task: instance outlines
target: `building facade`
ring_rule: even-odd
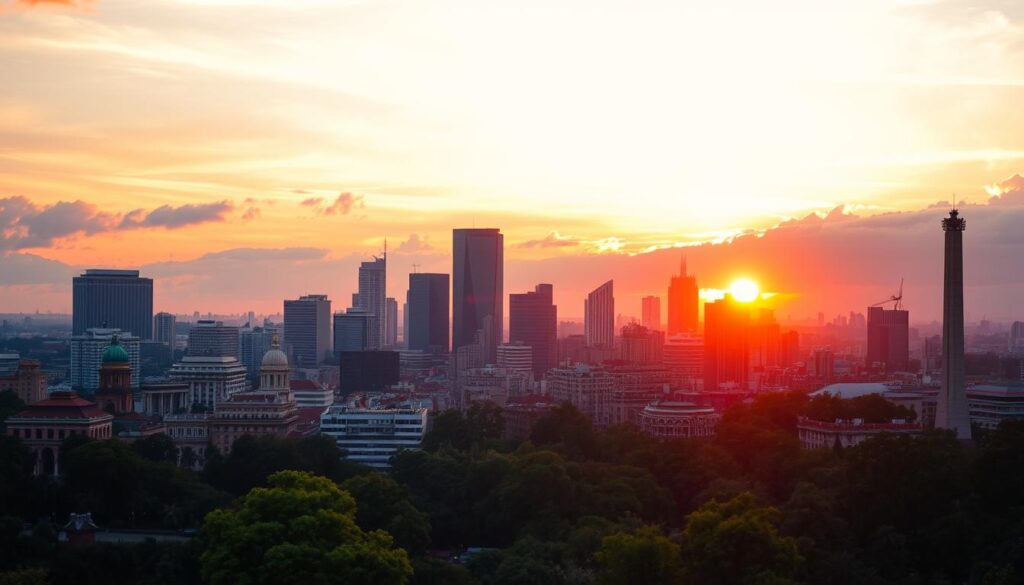
[[[335,355],[345,352],[371,350],[374,344],[373,337],[377,327],[377,321],[376,317],[360,308],[350,308],[344,313],[336,313],[333,317],[333,350]]]
[[[320,432],[333,438],[339,447],[344,450],[346,459],[360,463],[376,469],[389,469],[391,457],[400,450],[420,450],[426,430],[428,412],[426,408],[364,408],[346,405],[335,405],[328,408],[320,417]]]
[[[117,329],[145,340],[152,339],[153,313],[153,279],[140,277],[138,271],[126,270],[87,269],[84,274],[73,278],[72,335],[84,335],[90,328],[108,328]]]
[[[41,371],[41,364],[38,360],[26,359],[21,359],[18,353],[0,353],[0,392],[7,391],[13,392],[20,400],[27,404],[31,404],[45,399],[47,394],[47,375]]]
[[[155,315],[153,319],[153,340],[164,344],[173,350],[175,346],[175,341],[176,335],[175,331],[176,325],[176,315],[166,312],[160,312]]]
[[[186,356],[179,362],[174,364],[169,374],[171,381],[189,384],[192,405],[200,405],[208,410],[213,410],[236,393],[245,391],[247,387],[246,370],[237,359],[226,357],[195,356]]]
[[[705,406],[699,406],[689,402],[673,400],[664,400],[651,403],[643,408],[638,415],[637,419],[638,425],[641,431],[651,436],[666,438],[704,438],[713,436],[720,418],[713,408]]]
[[[887,372],[896,372],[907,371],[909,360],[909,312],[905,310],[889,309],[882,307],[868,307],[867,318],[867,349],[866,362],[868,367],[881,369]]]
[[[407,312],[408,330],[406,340],[406,349],[438,354],[444,354],[449,352],[449,331],[450,327],[449,316],[449,275],[437,273],[411,273],[409,277],[409,286],[407,294]]]
[[[64,439],[73,436],[82,436],[99,440],[112,438],[113,415],[102,411],[93,402],[83,399],[73,392],[56,391],[47,398],[31,405],[21,412],[6,419],[6,435],[18,438],[32,453],[34,460],[34,475],[59,476],[61,472],[60,447]]]
[[[233,357],[240,360],[240,332],[239,327],[226,325],[221,321],[207,320],[199,320],[190,327],[188,339],[188,354],[196,356]]]
[[[593,347],[612,349],[615,345],[615,315],[614,282],[609,280],[590,293],[585,301],[584,312],[584,333],[587,345]]]
[[[723,385],[745,388],[748,384],[749,370],[749,347],[748,343],[749,313],[747,307],[737,301],[727,293],[723,298],[705,305],[704,358],[704,373],[703,378],[704,390],[718,391]]]
[[[119,329],[89,328],[81,335],[71,336],[71,362],[70,366],[71,384],[74,390],[92,394],[99,388],[99,374],[102,363],[102,356],[115,338],[128,354],[133,386],[137,387],[140,379],[140,341],[138,337],[124,333]]]
[[[680,274],[671,278],[668,290],[667,305],[667,331],[668,335],[698,331],[699,290],[696,278],[687,274],[685,256],[681,263]]]
[[[918,434],[922,433],[922,425],[916,422],[896,421],[888,423],[865,423],[859,419],[834,421],[820,421],[799,417],[797,427],[798,435],[802,448],[807,449],[833,448],[837,447],[846,448],[855,446],[873,437],[883,433]]]
[[[661,324],[661,310],[660,297],[654,295],[642,297],[642,303],[641,324],[650,330],[655,331],[663,331]]]
[[[484,363],[495,363],[497,348],[503,337],[503,236],[499,229],[454,229],[453,234],[453,351],[477,343],[481,346]]]
[[[306,295],[294,300],[284,300],[284,344],[288,353],[292,358],[292,364],[295,368],[308,369],[315,369],[321,361],[330,357],[332,351],[331,342],[331,302],[326,295]]]
[[[614,390],[615,378],[609,373],[581,363],[573,367],[561,367],[550,370],[547,379],[547,394],[557,403],[568,402],[591,419],[596,426],[607,426],[610,422],[609,403]]]
[[[375,257],[372,261],[362,262],[358,271],[358,292],[353,294],[352,307],[357,308],[374,317],[372,324],[373,328],[369,333],[369,340],[368,349],[377,350],[387,343],[388,314],[386,296],[386,282],[387,262],[386,253],[382,258]]]
[[[553,286],[549,284],[538,284],[533,291],[509,295],[509,342],[513,344],[518,343],[531,348],[533,373],[536,379],[542,379],[547,371],[558,363],[557,326],[557,307],[553,302]]]

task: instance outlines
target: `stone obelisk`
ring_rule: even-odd
[[[935,427],[954,431],[958,439],[971,440],[971,429],[965,389],[964,326],[963,293],[963,234],[966,224],[965,220],[959,217],[959,211],[954,208],[942,222],[945,240],[942,356],[943,362],[942,384],[937,403]]]

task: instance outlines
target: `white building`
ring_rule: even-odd
[[[648,405],[639,413],[637,422],[642,432],[652,436],[670,438],[674,437],[681,438],[709,437],[714,435],[720,417],[712,407],[699,406],[689,402],[670,400],[654,402]]]
[[[415,450],[420,449],[427,425],[427,408],[394,408],[372,409],[342,405],[330,406],[320,417],[320,432],[335,439],[339,447],[345,451],[347,459],[378,469],[387,469],[390,465],[390,458],[401,449]]]
[[[326,387],[321,383],[311,380],[290,380],[290,386],[291,392],[298,408],[326,408],[334,403],[334,394],[332,390]]]
[[[212,411],[219,403],[223,402],[236,393],[245,391],[247,387],[246,369],[238,360],[232,357],[200,356],[185,356],[182,361],[174,364],[169,375],[171,380],[188,383],[191,394],[191,402],[201,404]]]
[[[128,352],[133,387],[138,387],[141,379],[140,370],[140,338],[115,328],[89,328],[84,334],[71,337],[71,385],[74,390],[80,390],[92,393],[99,388],[99,373],[103,353],[111,343],[114,336],[118,337],[120,345]]]
[[[838,420],[831,422],[813,420],[805,417],[799,417],[797,426],[798,436],[803,449],[834,448],[837,444],[844,448],[855,446],[874,436],[884,433],[919,434],[923,431],[921,423],[898,420],[894,420],[888,423],[865,423],[862,419],[844,420]]]
[[[533,350],[531,346],[515,343],[517,344],[503,344],[497,348],[497,366],[506,370],[533,373]]]

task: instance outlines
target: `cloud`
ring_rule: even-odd
[[[408,239],[399,244],[399,245],[394,251],[401,254],[410,254],[422,252],[433,251],[434,247],[430,245],[426,238],[419,235],[419,234],[414,233],[409,235]]]
[[[208,204],[185,204],[178,207],[164,205],[147,212],[141,209],[134,210],[125,215],[119,227],[128,229],[142,227],[162,227],[171,229],[214,221],[224,221],[226,214],[234,209],[234,205],[227,200]]]
[[[986,186],[986,191],[992,196],[988,201],[990,205],[1009,206],[1020,206],[1024,205],[1024,178],[1019,174],[1015,174],[1010,177],[993,186]]]
[[[61,201],[51,205],[39,205],[22,196],[0,198],[0,251],[50,247],[59,239],[80,235],[90,235],[107,231],[163,227],[167,229],[175,229],[205,222],[226,220],[226,214],[235,207],[228,200],[209,204],[188,204],[177,207],[165,205],[152,210],[137,209],[120,216],[100,211],[95,205],[81,201]]]
[[[261,210],[255,206],[251,206],[247,208],[242,217],[243,220],[248,221],[261,217]]]
[[[323,204],[324,200],[322,197],[311,197],[301,201],[300,205],[304,206],[313,207],[319,207]]]
[[[71,279],[76,273],[74,268],[61,262],[26,253],[9,253],[0,256],[0,287],[32,285],[68,285]]]
[[[552,231],[542,239],[524,241],[516,246],[520,248],[557,248],[578,246],[580,244],[579,240],[571,236],[563,236],[556,231]]]
[[[327,215],[348,215],[354,207],[365,208],[364,197],[360,195],[358,196],[348,192],[342,192],[332,204],[324,209],[323,213]]]

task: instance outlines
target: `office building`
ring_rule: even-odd
[[[99,387],[99,374],[102,363],[102,355],[117,337],[119,343],[129,355],[133,385],[137,387],[141,378],[140,371],[140,341],[138,337],[124,333],[119,329],[89,328],[84,334],[71,336],[71,358],[70,371],[72,389],[92,395]]]
[[[890,310],[880,307],[869,307],[867,315],[867,348],[866,363],[869,368],[879,369],[888,372],[907,371],[909,358],[909,312],[905,310],[894,309]]]
[[[141,278],[137,270],[122,270],[88,269],[83,275],[73,278],[73,300],[72,335],[83,335],[89,328],[104,328],[117,329],[141,339],[152,340],[153,314],[153,281],[149,278]]]
[[[688,275],[685,256],[682,261],[680,275],[672,277],[669,285],[667,301],[667,314],[668,318],[667,331],[669,335],[681,333],[698,331],[699,291],[698,285],[695,277]]]
[[[815,377],[820,381],[828,383],[834,380],[835,376],[835,356],[830,348],[820,348],[814,351],[813,360]]]
[[[321,383],[310,380],[300,379],[302,380],[291,380],[290,385],[291,391],[297,408],[325,408],[333,404],[334,400],[334,394],[332,390]]]
[[[407,301],[408,330],[406,340],[406,349],[441,354],[449,352],[449,275],[434,273],[411,273],[409,277]]]
[[[245,368],[237,359],[230,357],[200,356],[185,356],[181,361],[174,364],[168,376],[172,381],[189,384],[190,392],[190,404],[201,405],[207,410],[213,410],[236,393],[245,391],[247,387],[246,372]]]
[[[1024,322],[1018,321],[1014,321],[1011,326],[1008,341],[1008,352],[1015,355],[1020,355],[1024,354]]]
[[[488,366],[480,368],[473,368],[461,371],[457,383],[459,403],[464,410],[473,403],[487,401],[503,407],[511,397],[522,396],[530,393],[532,385],[532,370],[513,370],[501,367]]]
[[[362,351],[372,349],[373,337],[376,330],[377,318],[360,308],[350,308],[344,313],[336,313],[333,318],[334,331],[333,350],[335,354],[350,351]]]
[[[772,310],[763,308],[757,311],[757,318],[751,322],[749,330],[749,355],[751,371],[762,372],[769,368],[780,366],[781,348],[781,334],[780,325],[776,322]]]
[[[662,365],[646,364],[613,364],[601,368],[613,378],[613,386],[606,405],[606,411],[601,418],[611,425],[626,424],[637,424],[639,413],[649,404],[664,397],[671,387],[672,372]]]
[[[641,324],[648,329],[652,331],[663,331],[661,324],[661,312],[660,297],[656,296],[646,296],[642,298],[642,313]]]
[[[420,450],[427,426],[427,408],[365,408],[348,405],[335,405],[328,408],[320,417],[320,432],[333,438],[347,459],[375,469],[389,469],[391,457],[400,450]]]
[[[954,431],[958,439],[969,440],[972,436],[966,396],[963,301],[963,235],[966,225],[965,219],[959,217],[958,211],[954,208],[942,222],[944,234],[944,272],[942,373],[941,388],[937,400],[935,427]]]
[[[589,418],[596,426],[607,426],[610,422],[609,402],[614,389],[615,379],[610,373],[584,364],[578,364],[571,367],[559,367],[548,372],[547,381],[547,394],[557,403],[568,402]]]
[[[649,329],[637,323],[632,323],[622,327],[618,349],[618,358],[628,363],[637,364],[647,364],[662,363],[664,358],[665,337],[663,332]]]
[[[386,251],[383,257],[375,257],[372,261],[362,262],[358,271],[358,292],[353,295],[352,306],[365,312],[375,318],[371,324],[373,328],[370,332],[368,349],[377,350],[387,343],[387,325],[388,321],[386,293],[386,275],[387,263]]]
[[[533,373],[535,378],[541,379],[548,370],[556,365],[558,361],[557,330],[557,307],[553,302],[553,286],[549,284],[537,284],[534,291],[509,295],[509,341],[514,344],[518,343],[531,347],[532,355]]]
[[[663,350],[663,362],[673,374],[673,382],[677,386],[693,390],[698,388],[699,382],[703,378],[704,360],[704,346],[702,336],[695,333],[683,333],[669,336],[666,340]]]
[[[613,281],[609,280],[589,294],[585,302],[584,335],[588,346],[610,349],[614,348],[615,336],[615,307]]]
[[[188,354],[196,356],[231,357],[240,359],[240,332],[238,326],[229,326],[220,321],[208,320],[199,320],[192,325],[189,331],[188,342]]]
[[[258,379],[263,356],[274,346],[275,339],[280,340],[281,336],[278,328],[257,326],[252,328],[246,327],[240,331],[240,360],[246,370],[248,379],[254,382]]]
[[[286,351],[292,358],[292,365],[299,369],[315,369],[321,361],[330,357],[332,350],[331,341],[331,302],[326,295],[307,295],[295,300],[284,300],[284,344]]]
[[[9,391],[13,393],[22,401],[28,405],[45,399],[47,394],[47,375],[41,371],[41,362],[31,359],[21,359],[19,353],[0,353],[0,392]]]
[[[153,340],[165,344],[172,350],[175,348],[175,337],[176,315],[165,312],[160,312],[155,315],[153,321]]]
[[[453,350],[476,343],[481,346],[483,362],[495,363],[497,348],[503,338],[503,236],[498,229],[454,229],[453,234]]]
[[[385,301],[385,315],[384,346],[391,348],[397,347],[398,343],[398,308],[396,299],[388,297]]]
[[[527,345],[520,343],[508,343],[498,347],[496,364],[499,368],[503,368],[510,371],[516,371],[528,374],[532,377],[535,371],[533,363],[534,353],[533,348]]]
[[[749,374],[749,358],[748,335],[750,317],[747,307],[733,298],[731,294],[726,294],[723,298],[705,305],[704,352],[704,390],[716,391],[724,387],[743,389],[747,386]]]
[[[395,351],[341,351],[339,355],[340,381],[339,390],[342,395],[346,395],[356,392],[380,392],[390,385],[397,384],[400,378],[400,370],[399,353]]]

